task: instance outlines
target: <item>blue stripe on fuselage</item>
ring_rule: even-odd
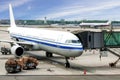
[[[40,41],[39,39],[39,41],[37,40],[31,39],[33,38],[28,39],[28,38],[24,36],[24,39],[23,37],[19,35],[19,37],[18,37],[14,35],[10,35],[15,38],[16,38],[27,41],[34,42],[36,43],[45,45],[54,47],[58,48],[67,49],[73,49],[78,50],[82,50],[84,49],[80,46],[81,47],[74,47],[69,45],[65,46],[60,45],[56,44],[52,44],[49,42],[50,43]]]

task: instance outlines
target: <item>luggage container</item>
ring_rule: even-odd
[[[24,66],[20,63],[22,62],[18,60],[13,58],[11,58],[7,60],[5,64],[5,68],[8,73],[19,72],[23,71],[22,70],[22,66]]]
[[[36,69],[36,65],[37,66],[39,62],[36,58],[30,57],[22,57],[18,59],[11,58],[7,60],[5,64],[5,68],[8,73],[19,72],[21,72],[24,68],[24,70],[31,69]]]
[[[24,70],[29,69],[35,69],[39,62],[36,58],[30,57],[23,57],[22,59],[23,65],[23,69],[26,69]]]

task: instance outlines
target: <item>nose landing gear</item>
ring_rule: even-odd
[[[68,60],[69,58],[70,57],[65,57],[66,62],[65,65],[66,68],[70,68],[70,64]]]

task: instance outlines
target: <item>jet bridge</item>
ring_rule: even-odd
[[[106,30],[94,29],[90,29],[88,30],[83,30],[73,31],[72,33],[74,34],[79,38],[83,45],[84,49],[98,49],[106,47],[111,48],[116,48],[120,47],[120,31],[116,30],[110,31],[111,30]]]
[[[104,41],[103,37],[104,39],[103,32],[101,30],[95,31],[94,32],[92,28],[92,31],[88,30],[82,30],[78,31],[80,30],[71,32],[76,35],[80,40],[85,50],[86,49],[94,49],[103,48],[104,46]]]
[[[87,30],[81,30],[71,32],[74,33],[80,40],[85,50],[86,49],[100,49],[101,53],[100,51],[100,59],[102,54],[106,54],[107,50],[108,51],[114,55],[118,57],[118,58],[115,62],[108,64],[112,67],[116,66],[117,63],[120,59],[120,54],[116,53],[116,50],[111,49],[114,48],[120,48],[120,30],[106,30],[94,29],[91,29]]]

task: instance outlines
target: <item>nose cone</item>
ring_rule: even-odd
[[[80,51],[76,52],[76,57],[81,56],[83,52],[83,50],[78,50]]]
[[[83,50],[84,50],[82,45],[80,43],[78,49],[78,50],[75,51],[76,55],[76,57],[79,56],[81,56],[83,52]]]
[[[74,44],[74,48],[72,52],[72,53],[74,56],[75,57],[81,56],[83,52],[84,48],[83,50],[83,47],[81,43],[76,43],[78,44]]]
[[[83,52],[83,48],[79,47],[79,48],[75,50],[75,49],[69,52],[69,53],[71,57],[76,57],[81,56]]]

